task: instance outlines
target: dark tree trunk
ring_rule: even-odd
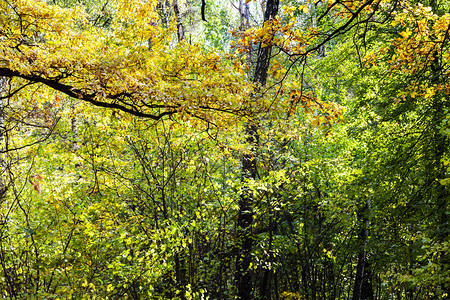
[[[358,238],[360,242],[360,248],[358,256],[358,261],[353,292],[353,300],[374,300],[373,293],[371,275],[368,263],[367,245],[369,233],[369,222],[368,215],[370,212],[370,206],[371,208],[370,200],[367,200],[366,204],[358,216],[361,221],[361,230]]]
[[[260,43],[257,54],[257,58],[255,70],[255,74],[253,80],[256,83],[260,83],[261,85],[265,85],[267,78],[267,72],[269,67],[270,61],[271,50],[271,46],[262,47]],[[265,22],[275,18],[278,12],[279,0],[268,0],[266,6],[264,17]]]
[[[256,179],[257,172],[256,159],[256,149],[258,145],[258,141],[259,137],[257,131],[257,126],[253,124],[248,124],[245,131],[247,144],[248,142],[251,146],[250,153],[244,154],[242,158],[242,180],[244,183],[244,189],[241,195],[239,203],[239,212],[237,224],[238,244],[238,255],[236,265],[236,277],[239,299],[251,299],[252,286],[251,281],[251,270],[249,269],[251,260],[251,251],[253,246],[253,242],[251,230],[253,215],[252,207],[253,201],[252,191],[249,191],[245,185],[247,180]]]
[[[239,201],[239,211],[237,225],[237,248],[236,271],[235,277],[237,286],[238,299],[246,300],[252,298],[252,285],[250,265],[251,259],[251,253],[253,245],[252,232],[251,233],[253,218],[253,197],[252,193],[246,186],[249,180],[254,180],[257,176],[257,169],[256,158],[259,138],[257,121],[247,123],[245,130],[246,140],[250,147],[249,151],[242,156],[242,181],[245,185]],[[263,47],[260,45],[258,51],[253,82],[265,85],[267,78],[267,73],[270,62],[271,46]],[[279,0],[268,0],[264,17],[265,21],[267,21],[274,18],[278,12]]]
[[[5,140],[5,134],[6,130],[5,125],[4,98],[0,99],[0,204],[2,203],[6,195],[7,187],[6,183],[4,182],[2,177],[5,170],[4,166],[3,155],[1,154],[4,150]],[[8,78],[4,77],[0,77],[0,97],[3,97],[7,92]],[[0,223],[4,221],[0,219]]]

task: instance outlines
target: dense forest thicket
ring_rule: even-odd
[[[450,288],[449,254],[450,142],[450,1],[446,0],[197,0],[0,0],[0,299],[8,299],[348,299],[447,299]]]

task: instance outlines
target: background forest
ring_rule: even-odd
[[[447,299],[450,287],[449,255],[450,121],[450,15],[449,0],[268,0],[262,1],[226,0],[0,0],[0,299]]]

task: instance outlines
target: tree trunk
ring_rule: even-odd
[[[181,42],[184,38],[184,28],[183,26],[181,14],[178,3],[178,0],[174,0],[173,3],[174,10],[177,22],[177,30],[178,42]]]
[[[361,230],[358,238],[360,242],[360,248],[358,256],[358,261],[353,292],[352,300],[369,300],[374,299],[373,294],[372,282],[371,278],[371,274],[368,266],[367,245],[369,233],[369,220],[368,215],[371,208],[371,203],[368,199],[366,204],[359,215],[358,213],[358,219],[362,219],[361,226]]]
[[[237,248],[236,271],[235,277],[236,281],[238,298],[243,300],[252,299],[252,286],[250,265],[251,259],[251,253],[253,245],[252,233],[253,213],[253,196],[248,185],[250,180],[255,180],[257,176],[257,168],[256,159],[259,141],[258,126],[257,121],[253,121],[246,124],[245,131],[246,140],[250,147],[249,151],[242,156],[242,175],[241,179],[244,185],[243,191],[240,197],[238,218],[237,225]],[[253,82],[258,83],[262,86],[266,83],[268,70],[270,62],[271,46],[263,47],[260,45],[258,51]],[[276,17],[279,5],[279,0],[268,0],[266,4],[266,9],[264,17],[265,22]]]
[[[162,9],[163,19],[162,17],[164,24],[165,28],[169,28],[170,26],[169,17],[170,13],[171,12],[167,10],[168,2],[167,0],[163,0],[161,3]]]
[[[6,194],[7,186],[4,181],[2,177],[5,170],[4,166],[3,155],[1,152],[5,151],[4,150],[5,136],[6,127],[5,129],[5,122],[4,103],[3,98],[6,93],[7,89],[8,77],[0,77],[0,203],[2,203]]]
[[[240,24],[239,29],[242,33],[243,32],[250,28],[250,13],[249,4],[244,1],[245,0],[240,0],[239,3]],[[247,62],[249,66],[253,65],[252,54],[252,46],[250,45],[247,47],[249,48],[246,54],[246,56]]]

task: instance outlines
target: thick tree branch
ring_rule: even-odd
[[[56,79],[50,79],[42,77],[38,75],[26,75],[8,68],[0,68],[0,76],[2,76],[10,78],[17,77],[37,83],[41,83],[55,90],[63,93],[73,98],[76,98],[91,103],[92,105],[100,107],[117,109],[136,116],[156,120],[158,120],[165,116],[169,116],[177,112],[173,107],[160,107],[168,109],[168,110],[158,114],[152,114],[143,112],[135,108],[131,108],[126,105],[122,105],[117,103],[105,102],[97,100],[95,93],[86,93],[80,89],[60,82]],[[114,100],[122,96],[127,96],[123,93],[119,94],[110,94],[104,98]]]

